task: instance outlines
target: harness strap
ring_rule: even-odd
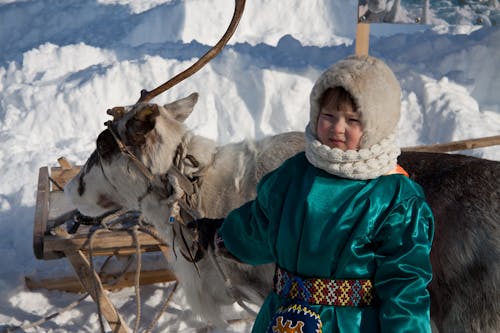
[[[297,299],[311,304],[341,306],[351,306],[360,307],[372,305],[375,301],[375,295],[372,281],[368,279],[339,279],[317,278],[302,278],[277,267],[274,278],[274,290],[279,296],[291,299]]]
[[[184,192],[188,195],[193,195],[195,191],[194,186],[190,179],[180,171],[178,167],[173,165],[169,170],[169,174],[170,173],[177,178],[178,182],[178,183]]]
[[[114,128],[113,127],[111,122],[106,122],[107,127],[110,132],[115,140],[120,150],[123,154],[125,154],[133,161],[136,166],[149,181],[152,181],[154,178],[154,176],[148,168],[131,152],[119,137]]]

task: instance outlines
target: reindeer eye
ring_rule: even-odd
[[[105,152],[105,150],[106,148],[104,143],[102,142],[97,142],[97,150],[101,153]]]

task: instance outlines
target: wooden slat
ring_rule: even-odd
[[[122,333],[128,333],[130,330],[126,323],[110,301],[97,275],[91,270],[90,265],[87,259],[81,251],[74,252],[65,252],[66,256],[69,260],[81,284],[90,294],[93,299],[100,304],[100,309],[102,314],[109,324],[113,332]]]
[[[50,170],[50,175],[51,177],[59,186],[64,187],[65,184],[75,176],[77,175],[80,169],[80,167],[76,166],[70,169],[64,169],[61,167],[52,167]],[[51,188],[52,191],[58,191],[60,190],[56,186],[52,185]]]
[[[160,244],[159,247],[159,248],[167,262],[171,259],[169,257],[168,246],[164,244]]]
[[[44,259],[44,236],[49,213],[49,192],[48,167],[41,167],[39,170],[39,174],[37,192],[35,211],[34,221],[33,240],[33,246],[35,257],[38,259]]]
[[[466,150],[491,146],[500,145],[500,136],[491,136],[482,138],[457,141],[446,143],[441,144],[427,145],[411,147],[407,147],[400,149],[403,151],[432,152],[450,152],[462,150]]]
[[[68,276],[64,277],[44,279],[39,279],[31,277],[25,277],[25,283],[28,289],[32,290],[37,289],[57,290],[76,293],[86,292],[78,278],[74,276]],[[159,269],[157,270],[143,270],[140,274],[140,285],[147,285],[155,283],[177,281],[175,276],[169,269]],[[112,284],[115,275],[107,274],[100,274],[103,288],[110,291],[114,291],[122,288],[134,286],[135,282],[135,272],[126,272],[121,280],[117,284]]]
[[[134,253],[135,249],[134,241],[131,232],[119,230],[120,231],[100,232],[93,237],[92,246],[93,244],[93,254],[97,256],[104,255]],[[63,252],[83,250],[88,251],[89,240],[88,236],[85,232],[84,234],[76,234],[70,238],[63,238],[51,235],[45,235],[44,248],[44,252]],[[150,250],[154,249],[158,250],[158,245],[161,243],[153,237],[146,233],[140,232],[138,234],[138,240],[144,250]]]
[[[67,170],[69,170],[73,168],[73,166],[65,157],[61,157],[57,160],[62,169]]]

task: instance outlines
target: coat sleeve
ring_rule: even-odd
[[[280,214],[287,181],[283,177],[287,172],[281,172],[282,167],[268,174],[262,179],[257,188],[257,195],[255,199],[246,203],[240,207],[231,211],[224,221],[222,226],[218,232],[223,240],[225,248],[233,255],[240,260],[249,264],[256,265],[274,262],[276,259],[274,249],[275,236],[280,218]]]
[[[430,320],[430,298],[427,287],[432,277],[432,272],[430,260],[430,252],[434,229],[434,222],[431,210],[427,203],[420,197],[413,197],[395,206],[384,220],[376,236],[375,242],[376,246],[375,251],[377,269],[374,278],[375,291],[380,303],[380,316],[381,332],[427,332],[431,333]]]

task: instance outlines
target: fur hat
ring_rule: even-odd
[[[310,97],[310,122],[309,127],[314,137],[318,137],[316,131],[321,99],[324,92],[329,88],[340,86],[352,95],[358,110],[361,114],[361,123],[363,127],[363,134],[360,144],[360,149],[369,148],[395,132],[400,116],[400,105],[401,89],[399,83],[391,69],[382,61],[370,56],[351,56],[336,63],[321,75],[313,87]]]

